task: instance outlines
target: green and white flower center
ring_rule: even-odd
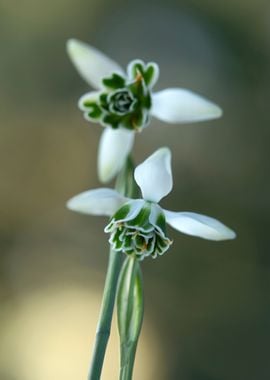
[[[103,78],[101,91],[84,95],[79,102],[79,106],[83,111],[87,120],[100,122],[104,126],[108,126],[114,129],[120,128],[124,128],[135,131],[139,131],[148,125],[150,118],[150,112],[152,105],[152,89],[158,78],[158,66],[152,62],[146,64],[139,60],[134,60],[128,66],[126,75],[121,74],[114,72],[108,77]]]
[[[110,94],[109,99],[108,97],[109,107],[110,111],[120,115],[124,115],[132,111],[136,102],[136,101],[131,92],[126,89],[120,89]]]
[[[127,203],[116,212],[105,229],[106,232],[111,234],[109,241],[115,251],[121,251],[129,255],[136,255],[137,258],[141,260],[149,256],[155,258],[167,251],[172,242],[166,235],[166,226],[164,214],[162,210],[157,204],[144,201],[145,200],[135,200]]]

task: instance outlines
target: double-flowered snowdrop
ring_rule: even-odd
[[[172,190],[173,182],[171,168],[171,151],[167,148],[161,148],[154,153],[135,169],[134,176],[136,182],[141,189],[142,199],[132,199],[124,197],[115,190],[107,188],[103,188],[86,191],[70,199],[67,204],[68,208],[75,211],[87,214],[98,215],[106,215],[111,217],[109,222],[104,231],[110,234],[109,242],[114,250],[124,252],[129,255],[134,255],[141,260],[150,255],[153,259],[162,254],[168,249],[172,242],[166,235],[166,223],[182,233],[216,241],[223,240],[232,239],[236,236],[234,232],[216,219],[203,215],[191,212],[175,212],[162,209],[157,203]]]
[[[167,123],[188,123],[218,118],[222,113],[221,109],[215,104],[192,92],[181,88],[170,88],[153,93],[152,89],[158,79],[159,73],[158,64],[151,62],[146,64],[140,60],[130,61],[126,72],[114,61],[96,49],[78,40],[70,39],[67,44],[67,50],[69,57],[80,74],[95,91],[88,92],[79,99],[79,107],[83,112],[86,119],[92,122],[97,122],[106,127],[101,138],[98,157],[98,173],[102,182],[106,182],[112,179],[121,169],[133,145],[134,136],[136,131],[140,131],[148,125],[151,115]]]

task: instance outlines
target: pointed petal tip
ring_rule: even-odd
[[[66,203],[66,208],[73,211],[73,198],[69,199]]]
[[[219,118],[223,116],[223,110],[220,108],[222,107],[220,107],[214,103],[212,103],[212,117],[210,117],[210,119],[214,119]]]
[[[76,196],[75,196],[71,198],[66,202],[66,206],[69,210],[81,213],[85,213],[82,210],[81,200],[77,194]]]
[[[237,236],[236,232],[231,229],[227,227],[227,231],[225,235],[224,233],[224,237],[223,240],[232,240],[236,238]]]
[[[116,174],[110,165],[107,166],[103,165],[101,169],[100,167],[98,170],[98,177],[101,183],[105,184],[110,182],[114,177]]]
[[[66,41],[66,48],[67,52],[71,59],[74,55],[80,52],[86,44],[79,40],[74,38],[71,38]]]
[[[221,225],[219,229],[220,230],[213,231],[212,235],[210,237],[206,236],[206,237],[202,236],[200,237],[207,239],[215,241],[220,241],[231,240],[235,239],[237,235],[236,234],[234,231],[222,223],[220,223]]]
[[[171,159],[171,152],[170,148],[165,146],[166,147],[162,147],[158,149],[155,153],[158,155],[169,156]]]

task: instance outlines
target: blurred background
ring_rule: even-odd
[[[2,0],[0,4],[0,36],[1,48],[0,71],[1,136],[0,141],[0,228],[1,232],[0,281],[0,380],[59,380],[85,379],[98,316],[108,256],[107,236],[102,232],[107,219],[77,215],[65,209],[66,200],[80,191],[100,186],[96,172],[96,156],[101,127],[85,121],[76,105],[78,98],[89,89],[69,62],[65,50],[65,43],[68,38],[75,37],[94,45],[123,65],[136,57],[159,62],[161,74],[155,90],[171,87],[185,87],[203,95],[221,105],[225,116],[219,120],[191,125],[168,126],[152,119],[152,125],[136,138],[134,157],[138,163],[163,144],[171,147],[173,154],[174,190],[161,204],[170,209],[203,213],[218,218],[238,232],[238,240],[220,243],[210,242],[182,235],[170,229],[167,234],[175,241],[171,250],[158,260],[144,260],[143,265],[146,305],[145,319],[137,356],[134,380],[266,380],[270,378],[269,344],[270,334],[270,313],[269,198],[270,186],[268,162],[269,155],[270,3],[266,0],[203,0],[130,1],[118,0],[49,0],[45,2],[30,0],[15,1]],[[115,323],[102,379],[117,379],[118,342]]]

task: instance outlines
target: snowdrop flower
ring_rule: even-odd
[[[98,215],[106,215],[111,217],[109,223],[105,228],[105,232],[110,233],[110,237],[109,242],[114,250],[124,252],[129,255],[134,255],[141,260],[149,256],[155,258],[167,251],[172,242],[166,235],[166,222],[180,232],[190,235],[216,241],[232,239],[236,236],[233,231],[217,220],[207,216],[190,212],[176,212],[163,209],[157,203],[172,190],[173,182],[171,168],[171,151],[167,148],[161,148],[154,153],[135,169],[134,176],[136,182],[141,189],[142,199],[133,199],[127,198],[121,195],[115,190],[107,188],[102,188],[84,192],[70,199],[67,204],[68,209],[87,214]]]
[[[67,51],[70,58],[79,73],[95,91],[88,92],[79,99],[79,107],[83,112],[86,119],[92,122],[97,122],[106,127],[101,138],[98,157],[98,173],[102,182],[106,182],[112,179],[121,169],[133,145],[134,132],[140,131],[149,124],[150,115],[168,123],[188,123],[218,118],[222,113],[221,109],[215,104],[188,90],[179,88],[170,88],[153,93],[152,89],[158,79],[159,69],[157,64],[152,62],[146,64],[140,60],[131,61],[127,68],[127,73],[115,62],[96,49],[78,40],[70,39],[67,43]]]

